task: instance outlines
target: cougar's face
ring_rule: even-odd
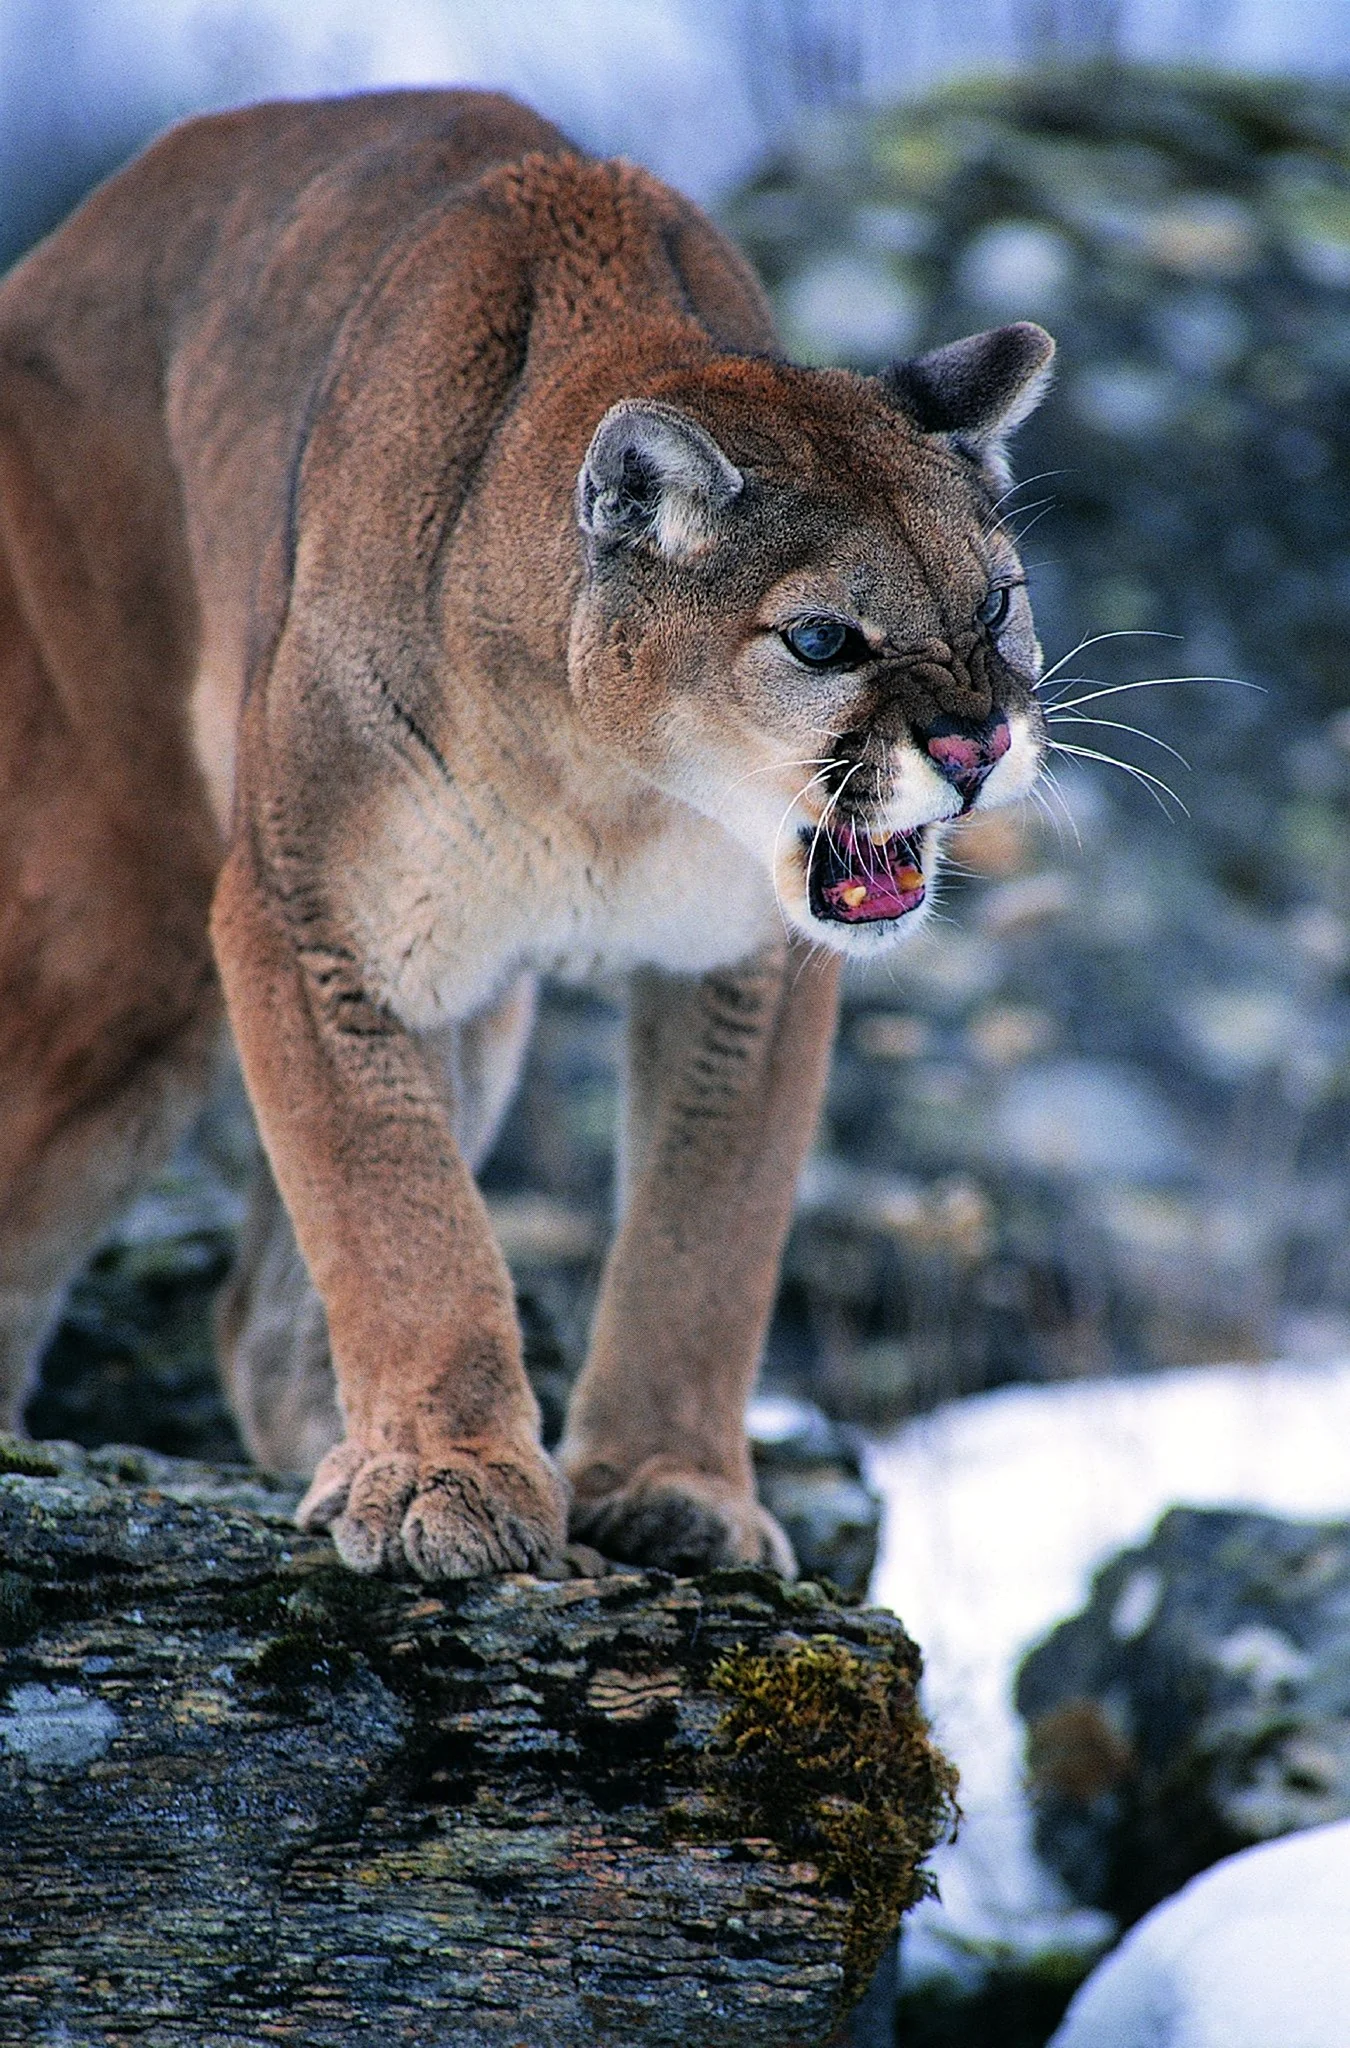
[[[783,916],[802,934],[844,953],[869,953],[917,927],[929,905],[944,826],[961,815],[1021,798],[1034,785],[1045,750],[1045,722],[1034,691],[1041,664],[1020,561],[996,513],[1002,486],[997,455],[953,432],[928,432],[898,413],[889,395],[839,373],[779,372],[799,410],[785,420],[781,404],[759,431],[729,406],[690,436],[690,414],[665,405],[633,408],[626,459],[615,471],[611,515],[628,521],[628,545],[591,554],[592,581],[583,610],[590,707],[616,736],[618,703],[634,761],[665,791],[720,822],[735,845],[770,874]],[[580,499],[582,523],[598,519],[596,497]],[[635,457],[632,431],[656,423]],[[664,489],[643,486],[654,468],[665,476]]]
[[[721,788],[707,787],[705,801],[736,840],[769,865],[779,903],[796,929],[840,951],[868,952],[915,928],[929,903],[944,826],[954,818],[1024,796],[1037,778],[1045,747],[1045,723],[1034,693],[1041,660],[1020,563],[1008,543],[973,519],[959,528],[920,500],[902,531],[877,526],[841,533],[820,560],[797,567],[767,587],[731,664],[732,700],[707,722],[719,759],[734,772]]]

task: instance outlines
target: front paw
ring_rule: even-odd
[[[368,1452],[350,1441],[336,1446],[321,1463],[295,1517],[303,1529],[329,1529],[342,1561],[360,1573],[412,1573],[429,1582],[539,1569],[560,1557],[566,1540],[566,1487],[550,1460],[538,1447],[502,1438],[455,1443],[426,1458],[402,1452]]]
[[[765,1566],[792,1580],[798,1571],[791,1545],[781,1526],[753,1496],[722,1478],[684,1468],[673,1459],[656,1457],[646,1460],[622,1485],[587,1498],[585,1473],[579,1473],[570,1518],[570,1534],[615,1560],[658,1567],[682,1575],[692,1575],[724,1565],[747,1563]]]

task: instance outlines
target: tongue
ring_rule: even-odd
[[[916,860],[917,847],[904,835],[893,835],[879,843],[859,838],[846,826],[836,833],[829,833],[819,849],[822,870],[819,898],[824,915],[846,923],[895,919],[918,906],[924,895],[924,879]]]

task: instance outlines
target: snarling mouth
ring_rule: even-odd
[[[808,866],[809,901],[812,914],[822,920],[849,923],[895,920],[915,909],[923,901],[925,886],[922,868],[923,828],[907,834],[873,835],[845,823],[830,828],[804,829],[801,836]]]

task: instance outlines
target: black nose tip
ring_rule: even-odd
[[[930,730],[923,740],[925,751],[939,771],[958,790],[963,800],[963,809],[969,809],[995,765],[1009,749],[1011,738],[1007,718],[998,712],[980,728],[973,730],[950,721],[942,721]]]

